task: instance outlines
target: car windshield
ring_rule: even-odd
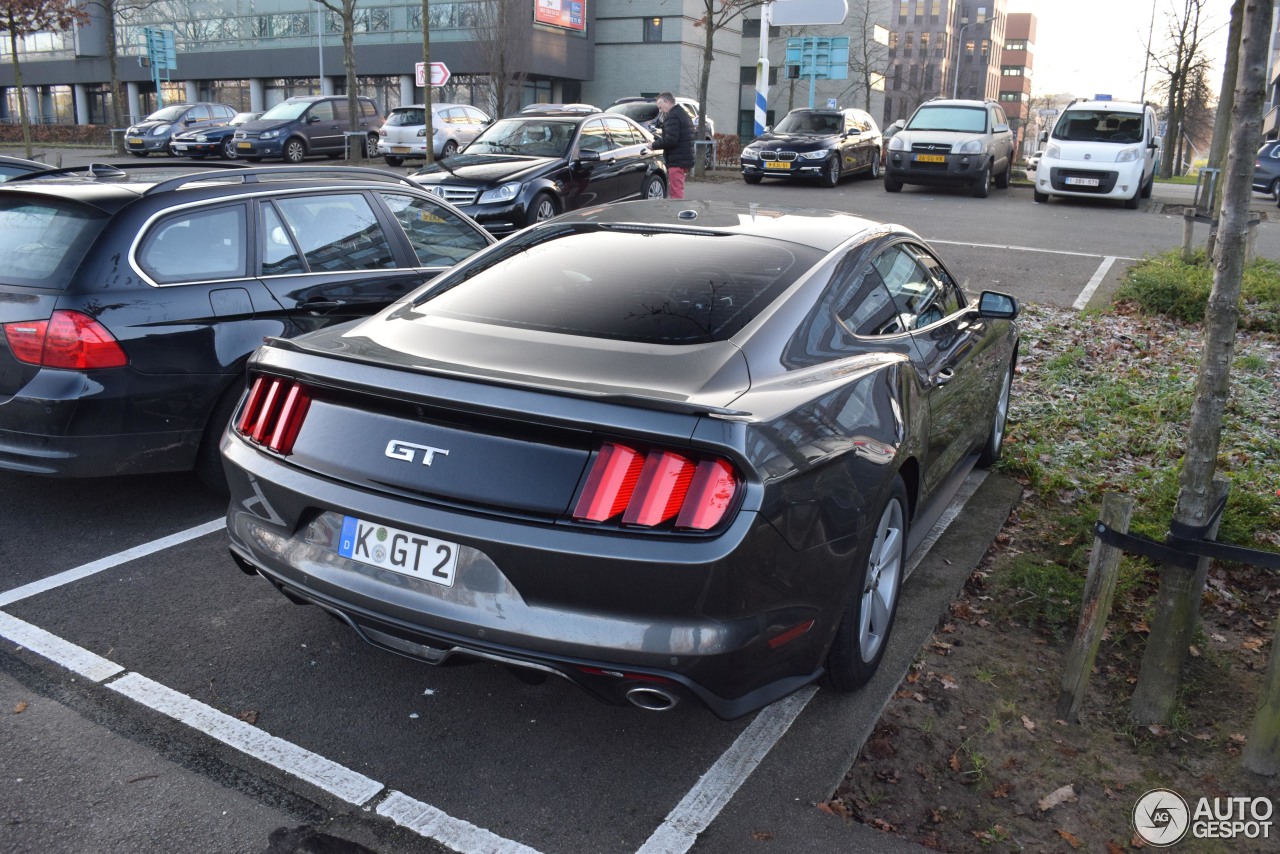
[[[905,130],[948,131],[982,133],[987,131],[987,109],[982,107],[944,106],[921,106],[906,125]]]
[[[425,126],[425,109],[416,108],[396,108],[387,118],[385,124],[393,127],[408,126]]]
[[[1142,141],[1142,114],[1131,112],[1080,110],[1067,110],[1060,118],[1054,130],[1053,136],[1060,140],[1086,142],[1108,142],[1129,143]]]
[[[821,113],[804,111],[790,113],[773,129],[780,133],[823,135],[837,133],[843,128],[843,117],[837,113]]]
[[[5,270],[0,273],[0,280],[3,284],[43,288],[62,288],[83,259],[91,243],[106,221],[106,216],[92,209],[51,199],[35,200],[28,198],[0,198],[0,255],[6,258]]]
[[[606,226],[549,233],[544,230],[511,238],[498,250],[440,280],[418,308],[429,314],[468,321],[572,335],[666,345],[692,345],[725,340],[740,330],[822,257],[822,252],[797,245],[738,235],[694,235],[653,230],[616,231]]]
[[[311,102],[307,101],[284,101],[267,110],[262,116],[262,120],[279,121],[297,119],[310,106]]]
[[[166,107],[147,116],[146,121],[175,121],[183,115],[187,108],[187,105],[177,105]]]
[[[557,121],[553,119],[540,118],[511,118],[499,120],[484,130],[466,149],[466,154],[515,154],[546,157],[562,157],[566,155],[573,136],[576,121]]]

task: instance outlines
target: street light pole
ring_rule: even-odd
[[[977,20],[961,25],[957,38],[957,50],[955,66],[956,66],[953,84],[953,99],[958,98],[958,86],[960,74],[960,64],[961,52],[963,49],[963,34],[965,30],[972,26],[984,23],[986,21],[975,21]]]

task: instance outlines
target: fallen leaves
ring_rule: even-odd
[[[1028,732],[1033,733],[1036,731],[1036,724],[1025,714],[1021,716],[1021,720],[1024,727]]]
[[[1064,829],[1059,828],[1055,830],[1059,836],[1063,839],[1074,849],[1078,849],[1083,846],[1084,842],[1079,837]]]
[[[29,707],[27,701],[19,701],[14,708],[13,714],[22,714]]]
[[[772,831],[752,831],[750,835],[753,840],[764,842],[771,841],[776,837]]]
[[[1067,784],[1055,790],[1037,801],[1037,807],[1042,812],[1046,812],[1064,803],[1071,802],[1075,802],[1077,798],[1075,791],[1074,784]]]
[[[259,712],[256,710],[246,710],[241,712],[237,715],[238,719],[252,725],[257,723]]]

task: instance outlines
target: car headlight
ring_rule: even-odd
[[[888,146],[888,150],[893,151],[904,151],[908,150],[908,146],[906,140],[899,135],[896,135],[890,139]]]
[[[1121,151],[1117,157],[1115,162],[1131,162],[1139,159],[1139,148],[1129,148]]]
[[[152,135],[160,136],[166,134],[172,126],[168,124],[163,124],[155,127],[151,132]]]
[[[744,160],[759,160],[759,149],[752,146],[748,146],[741,151],[740,158]]]
[[[273,130],[264,132],[260,135],[260,139],[264,140],[277,138],[280,134],[280,130]]]
[[[521,182],[509,182],[498,187],[484,192],[480,196],[477,203],[481,204],[490,203],[510,202],[518,196],[522,186]]]
[[[1044,151],[1041,159],[1061,159],[1061,148],[1056,144],[1049,144]]]
[[[136,127],[129,127],[126,132],[127,135],[138,135],[139,131]]]
[[[208,141],[208,137],[203,134],[199,134],[195,137],[195,141],[203,143]]]
[[[813,151],[799,153],[798,156],[800,159],[811,160],[817,160],[824,159],[828,156],[830,152],[824,149],[821,149]]]
[[[984,148],[984,144],[982,140],[974,139],[965,142],[959,146],[956,153],[963,154],[977,154],[982,152]]]

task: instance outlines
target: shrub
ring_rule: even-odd
[[[1134,303],[1145,313],[1162,315],[1183,323],[1202,323],[1212,286],[1213,268],[1207,265],[1204,250],[1197,251],[1189,263],[1183,261],[1180,252],[1175,250],[1143,261],[1129,270],[1116,298]],[[1245,269],[1242,284],[1240,311],[1240,327],[1247,330],[1280,332],[1280,264],[1267,259],[1257,259]]]

